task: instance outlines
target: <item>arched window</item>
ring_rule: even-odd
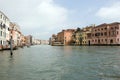
[[[117,32],[117,36],[119,34],[118,30]]]
[[[111,45],[113,43],[113,39],[111,39],[110,42]]]
[[[101,33],[101,36],[103,36],[103,33]]]
[[[119,43],[119,38],[117,40]]]

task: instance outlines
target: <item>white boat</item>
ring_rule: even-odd
[[[53,42],[52,46],[63,46],[65,45],[60,42]]]

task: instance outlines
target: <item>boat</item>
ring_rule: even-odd
[[[63,46],[65,45],[60,42],[53,42],[52,46]]]

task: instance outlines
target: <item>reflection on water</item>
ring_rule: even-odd
[[[33,46],[29,48],[20,49],[13,52],[13,56],[10,56],[10,51],[1,51],[0,54],[0,80],[120,80],[120,47],[118,46],[111,47],[111,46],[67,46],[45,46],[42,45],[38,46]]]

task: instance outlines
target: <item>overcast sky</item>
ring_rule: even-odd
[[[26,35],[30,34],[39,39],[49,39],[50,36],[55,33],[55,34],[63,29],[72,28],[83,27],[88,26],[92,24],[96,24],[97,25],[103,23],[120,22],[120,0],[0,0],[0,10],[4,13],[10,18],[11,22],[15,22],[19,24],[21,28],[21,31]]]

